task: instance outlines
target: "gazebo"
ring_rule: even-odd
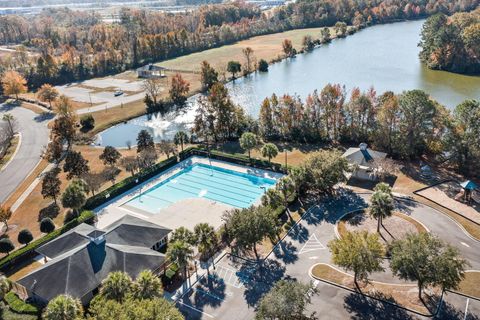
[[[470,180],[467,180],[459,184],[463,188],[464,192],[464,199],[466,202],[470,202],[472,199],[472,194],[473,190],[477,189],[478,187],[474,182]]]

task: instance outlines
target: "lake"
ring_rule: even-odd
[[[429,69],[421,63],[418,57],[419,49],[417,45],[420,39],[420,32],[424,20],[417,20],[370,27],[344,39],[338,39],[327,45],[317,48],[311,52],[271,65],[268,73],[256,73],[227,84],[233,101],[243,107],[251,116],[257,116],[263,99],[273,93],[281,96],[285,93],[296,94],[303,98],[316,89],[321,90],[327,83],[338,83],[346,86],[347,93],[354,87],[366,90],[373,86],[379,94],[388,90],[400,93],[405,90],[422,89],[450,109],[466,99],[480,99],[480,76],[468,76]],[[125,146],[127,141],[134,142],[139,131],[146,128],[154,135],[156,140],[171,139],[177,130],[188,130],[194,118],[196,97],[189,98],[189,106],[179,115],[170,114],[165,117],[155,116],[149,119],[146,115],[109,129],[100,134],[99,145],[110,145],[117,147]]]

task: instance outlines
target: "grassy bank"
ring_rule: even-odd
[[[320,34],[321,28],[311,28],[307,29],[301,29],[255,37],[232,44],[195,53],[164,61],[157,64],[165,67],[177,70],[194,71],[199,71],[202,61],[207,61],[219,72],[221,81],[225,75],[228,79],[231,75],[226,72],[227,61],[236,60],[243,64],[245,60],[242,50],[247,47],[252,48],[257,61],[263,59],[269,62],[276,61],[284,58],[282,43],[283,39],[290,39],[294,47],[297,51],[301,51],[303,36],[310,35],[315,39],[319,38]],[[125,104],[121,107],[112,108],[104,111],[100,111],[91,113],[95,119],[95,128],[90,132],[93,135],[112,126],[142,115],[146,113],[145,105],[142,100]],[[190,96],[199,92],[201,88],[201,80],[200,75],[187,72],[179,72],[185,80],[189,81],[190,85]],[[115,78],[130,80],[137,80],[136,75],[132,72],[125,72],[115,76]],[[160,97],[165,99],[168,95],[168,89],[169,81],[166,81]],[[168,79],[176,73],[174,72],[166,72]],[[333,27],[330,34],[334,34]]]

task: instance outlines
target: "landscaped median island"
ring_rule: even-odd
[[[329,282],[349,290],[357,292],[375,299],[392,303],[404,308],[426,315],[430,315],[434,314],[441,294],[441,290],[433,288],[428,290],[428,294],[423,295],[428,305],[418,299],[418,287],[414,284],[399,284],[378,282],[374,281],[362,282],[358,287],[355,285],[353,276],[338,269],[328,264],[320,263],[313,266],[310,271],[313,278],[323,281]]]
[[[9,163],[10,159],[12,158],[19,146],[20,140],[21,139],[19,135],[15,135],[10,141],[4,152],[3,151],[0,155],[0,170],[3,170],[5,166]]]
[[[394,239],[401,238],[408,233],[417,233],[428,232],[427,228],[420,222],[412,217],[398,211],[392,212],[392,216],[384,220],[381,227],[381,240],[386,243]],[[339,235],[342,236],[347,232],[362,231],[375,232],[377,225],[377,221],[369,215],[366,210],[362,209],[357,211],[351,212],[343,216],[338,222],[336,227]]]

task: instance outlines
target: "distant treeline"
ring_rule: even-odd
[[[430,68],[451,71],[461,73],[476,74],[480,74],[480,8],[470,13],[457,13],[448,18],[444,13],[434,15],[427,20],[423,27],[420,45],[422,49],[420,57]]]
[[[277,8],[271,11],[263,12],[256,6],[240,2],[202,6],[198,9],[188,12],[175,14],[130,8],[123,8],[120,13],[120,22],[111,24],[103,22],[98,13],[83,11],[74,11],[67,9],[47,9],[32,17],[10,15],[0,16],[0,44],[22,44],[36,51],[37,55],[31,55],[21,49],[12,57],[2,57],[0,63],[0,72],[9,69],[15,69],[23,73],[32,87],[37,87],[44,83],[58,84],[93,77],[116,73],[150,62],[155,62],[231,43],[254,36],[307,27],[331,26],[340,21],[357,27],[406,19],[414,19],[431,15],[439,12],[450,14],[459,11],[469,11],[477,7],[480,0],[302,0],[298,2]]]

